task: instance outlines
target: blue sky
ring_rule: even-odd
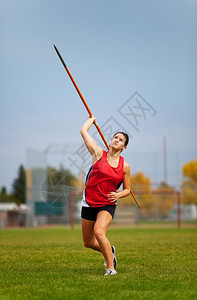
[[[143,0],[130,1],[88,0],[84,1],[50,0],[0,0],[0,38],[1,42],[0,57],[0,187],[4,185],[9,189],[20,164],[26,164],[26,149],[31,148],[43,151],[50,144],[68,144],[73,149],[82,143],[79,132],[82,124],[88,116],[74,88],[54,51],[53,44],[57,46],[69,68],[90,108],[97,118],[99,126],[103,124],[112,116],[134,137],[130,143],[126,158],[130,164],[132,153],[154,152],[162,152],[163,135],[167,137],[167,148],[169,152],[191,153],[197,151],[197,140],[196,136],[197,126],[197,55],[197,25],[196,16],[197,2],[193,0],[184,1],[180,0],[169,1]],[[139,118],[139,131],[132,130],[130,125],[118,115],[118,110],[136,91],[157,111],[156,116],[147,115],[145,119]]]

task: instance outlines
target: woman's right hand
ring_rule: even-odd
[[[93,125],[96,121],[96,118],[93,116],[89,116],[89,117],[88,121],[90,119]]]

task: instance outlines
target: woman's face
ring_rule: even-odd
[[[116,134],[115,134],[111,141],[111,147],[116,148],[118,150],[122,150],[126,148],[125,144],[126,140],[125,136],[123,134],[119,133],[118,133]]]

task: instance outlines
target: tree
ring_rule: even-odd
[[[133,185],[133,188],[132,188],[134,192],[137,191],[150,191],[151,189],[151,182],[150,178],[146,176],[141,172],[137,172],[136,174],[132,175],[130,180],[131,184],[132,187]]]
[[[1,189],[0,194],[0,203],[3,203],[14,202],[18,204],[19,202],[12,194],[8,194],[7,191],[6,187],[4,185]]]
[[[157,189],[155,191],[159,193],[156,195],[157,203],[157,214],[159,218],[165,218],[173,208],[175,204],[176,198],[175,199],[176,195],[172,193],[176,192],[175,191],[174,188],[170,186],[164,182],[161,182],[161,183]]]
[[[142,172],[139,172],[131,176],[131,185],[134,192],[138,198],[140,207],[140,213],[142,217],[147,218],[164,218],[174,206],[174,195],[172,194],[168,194],[168,192],[172,192],[173,194],[174,189],[170,186],[169,186],[165,183],[161,183],[157,189],[156,190],[152,188],[151,181],[149,177],[145,176]],[[166,194],[164,193],[167,192]]]
[[[71,170],[65,169],[61,164],[60,167],[58,170],[53,167],[48,167],[47,169],[48,179],[48,183],[49,185],[52,184],[54,185],[59,184],[63,185],[72,186],[74,187],[78,185],[79,184],[77,178],[69,171]]]
[[[131,180],[131,186],[134,193],[135,194],[136,193],[137,198],[139,202],[140,208],[140,212],[141,216],[145,218],[147,217],[151,217],[154,213],[155,208],[155,204],[153,195],[149,194],[148,194],[151,190],[152,189],[151,185],[151,181],[149,177],[145,176],[142,172],[138,172],[132,176],[131,177],[130,182]]]
[[[197,205],[197,160],[192,160],[184,165],[182,169],[183,178],[182,183],[181,190],[182,188],[182,202],[185,203],[189,204],[193,204]]]
[[[4,185],[1,189],[0,195],[1,194],[3,196],[7,195],[7,190],[5,186]]]
[[[79,186],[79,183],[77,179],[70,171],[71,170],[65,169],[61,164],[59,169],[55,169],[54,167],[48,167],[47,170],[47,178],[45,184],[45,189],[46,201],[49,203],[54,203],[54,199],[61,201],[65,201],[65,199],[68,200],[69,194],[72,189],[70,188]]]
[[[5,186],[4,185],[1,189],[0,194],[0,202],[9,202],[8,199],[7,190]]]
[[[15,198],[21,203],[25,203],[25,191],[26,179],[25,170],[22,164],[19,168],[18,171],[17,177],[14,181],[12,185],[12,193]]]

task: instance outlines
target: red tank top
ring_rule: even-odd
[[[109,201],[107,195],[111,192],[116,192],[117,188],[119,187],[123,180],[123,174],[124,158],[119,155],[119,162],[118,167],[114,168],[115,167],[110,166],[107,160],[107,152],[103,150],[103,155],[90,169],[86,179],[85,196],[85,200],[90,207],[99,207],[107,205],[114,205],[117,203]]]

